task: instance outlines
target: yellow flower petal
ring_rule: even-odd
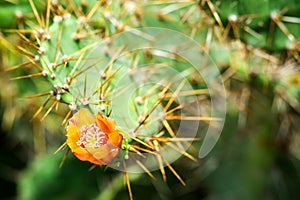
[[[96,115],[97,121],[98,123],[103,132],[106,132],[104,133],[109,134],[115,131],[116,127],[115,120],[112,119],[102,115],[103,114],[99,113]]]
[[[109,163],[118,155],[120,146],[121,146],[123,137],[120,133],[116,128],[115,120],[107,117],[99,113],[95,116],[90,113],[88,109],[82,108],[69,120],[69,124],[67,128],[67,143],[70,148],[72,152],[78,159],[100,165]]]
[[[67,139],[67,143],[71,150],[74,155],[79,159],[83,161],[87,161],[91,162],[95,164],[104,164],[102,163],[96,159],[86,150],[77,145],[77,141],[79,140],[79,136],[77,130],[78,130],[76,126],[70,124],[67,129],[68,136]]]
[[[74,115],[71,119],[71,123],[75,123],[73,124],[79,129],[77,130],[81,130],[82,127],[89,124],[97,123],[97,121],[94,115],[91,114],[88,109],[84,108],[82,108],[75,114]]]

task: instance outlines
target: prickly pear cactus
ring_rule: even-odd
[[[62,123],[65,127],[66,135],[66,141],[58,150],[68,148],[79,160],[88,161],[96,165],[105,165],[124,172],[130,196],[132,198],[128,172],[144,172],[153,177],[152,170],[159,170],[166,181],[166,173],[164,167],[168,168],[184,186],[184,181],[170,164],[183,155],[192,160],[196,160],[195,155],[186,152],[197,136],[199,123],[216,121],[211,130],[222,126],[222,118],[218,118],[218,112],[213,109],[201,113],[197,95],[203,95],[203,100],[209,104],[207,85],[213,84],[219,88],[218,70],[213,67],[202,71],[203,65],[198,63],[199,58],[204,57],[203,51],[197,43],[178,32],[160,28],[149,28],[133,29],[126,25],[124,21],[119,21],[120,16],[115,16],[123,6],[121,3],[102,5],[101,2],[87,1],[85,5],[74,1],[69,5],[53,1],[47,1],[41,14],[33,1],[29,1],[36,21],[28,24],[28,31],[16,30],[25,44],[18,47],[27,57],[34,73],[14,78],[18,80],[24,78],[39,76],[48,84],[49,92],[34,95],[33,97],[41,97],[48,96],[43,104],[38,108],[33,117],[45,122],[52,111],[60,107],[69,110],[66,114]],[[209,147],[204,147],[203,156],[213,145],[215,139],[208,137],[206,142]],[[178,40],[177,44],[173,45],[173,40]],[[214,104],[216,97],[211,97]],[[124,14],[130,17],[130,13]],[[126,18],[121,20],[131,20]]]
[[[267,174],[263,170],[275,164],[278,158],[271,153],[286,145],[295,157],[300,155],[298,147],[300,140],[294,136],[298,129],[294,119],[299,119],[299,90],[300,86],[299,63],[299,7],[295,1],[222,1],[212,0],[175,2],[169,1],[146,2],[134,1],[111,1],[81,0],[60,1],[50,0],[43,2],[30,0],[16,3],[1,3],[11,18],[0,23],[2,29],[7,28],[3,36],[16,34],[20,40],[14,44],[18,54],[23,54],[24,63],[19,63],[5,71],[13,74],[20,96],[27,95],[30,87],[35,111],[32,118],[42,121],[41,128],[46,123],[63,125],[54,130],[61,133],[64,141],[58,151],[72,152],[79,160],[88,161],[96,166],[105,166],[123,172],[130,198],[133,199],[130,182],[141,178],[130,173],[144,172],[154,179],[155,170],[159,170],[165,182],[169,172],[183,185],[187,184],[171,164],[182,156],[194,162],[180,171],[184,174],[189,168],[192,182],[207,176],[211,179],[203,182],[208,187],[221,191],[220,196],[212,194],[207,197],[223,198],[229,191],[239,198],[257,198],[262,197],[256,181],[268,180]],[[255,192],[251,194],[234,188],[234,184],[225,187],[219,186],[214,174],[220,174],[225,178],[231,165],[226,163],[224,171],[219,165],[230,155],[236,155],[244,165],[252,167],[262,175],[258,176],[240,172],[244,177],[239,176],[239,165],[233,161],[236,173],[233,177],[234,181],[245,184]],[[120,191],[119,177],[112,181],[112,187],[99,194],[98,199],[114,198],[114,190]],[[224,137],[211,155],[207,157],[218,140],[226,117],[230,119],[225,124]],[[203,167],[198,165],[198,158],[205,158],[208,164]],[[62,163],[67,162],[70,158],[65,156]],[[290,137],[296,138],[293,143],[289,143]],[[261,154],[269,158],[254,157]],[[236,146],[246,151],[236,151]],[[55,116],[61,116],[60,123]],[[276,120],[283,121],[277,126]],[[22,80],[29,77],[28,83]],[[26,177],[31,177],[30,170]],[[257,150],[252,154],[252,149]]]

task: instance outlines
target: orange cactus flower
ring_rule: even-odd
[[[79,159],[83,161],[88,161],[95,164],[101,165],[105,165],[111,162],[118,154],[120,146],[121,146],[123,137],[120,132],[116,127],[115,120],[104,116],[100,113],[93,115],[86,109],[82,108],[69,120],[69,124],[67,127],[67,143],[71,150],[74,155]]]

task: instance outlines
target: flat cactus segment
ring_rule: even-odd
[[[49,38],[41,41],[40,45],[39,50],[44,50],[38,52],[40,55],[40,62],[45,74],[47,75],[47,79],[51,82],[54,87],[58,86],[65,91],[56,91],[57,92],[63,94],[68,91],[71,85],[72,79],[76,73],[84,68],[84,61],[82,56],[88,53],[89,50],[88,45],[91,45],[96,36],[88,36],[81,38],[79,37],[88,33],[89,29],[82,25],[80,21],[71,16],[64,18],[59,21],[53,23],[49,28]],[[68,103],[75,99],[70,99],[70,95],[62,95],[62,100]],[[61,90],[57,88],[56,88],[56,90]],[[81,56],[82,60],[79,59]]]

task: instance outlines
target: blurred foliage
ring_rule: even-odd
[[[97,1],[83,0],[62,1],[61,6],[77,17],[86,16],[91,9],[97,9],[88,23],[90,29],[97,30],[96,35],[105,38],[115,33],[121,32],[129,28],[146,27],[163,27],[181,32],[191,37],[200,44],[220,69],[227,93],[227,112],[224,129],[216,146],[208,156],[195,162],[183,157],[175,162],[173,166],[188,185],[182,186],[167,168],[167,182],[163,181],[158,172],[154,172],[156,179],[152,179],[145,174],[129,174],[134,198],[135,199],[299,199],[300,179],[300,110],[299,99],[300,89],[299,52],[300,6],[295,0],[282,1],[218,1],[212,0],[190,1],[101,1],[98,7],[93,7]],[[69,109],[66,105],[62,104],[44,119],[43,115],[36,119],[31,118],[46,100],[46,95],[39,98],[24,98],[33,95],[48,92],[53,86],[41,76],[11,81],[10,78],[36,73],[37,69],[27,64],[14,70],[10,67],[28,62],[28,56],[20,47],[28,45],[26,39],[33,39],[31,33],[19,31],[19,36],[14,30],[31,30],[37,23],[29,1],[25,0],[0,1],[0,85],[0,123],[1,127],[0,144],[0,161],[1,199],[125,199],[129,199],[122,173],[101,166],[89,171],[90,164],[75,159],[73,155],[69,154],[62,167],[59,167],[66,151],[54,152],[65,140],[64,127],[60,125]],[[33,1],[40,16],[45,15],[46,1]],[[202,143],[196,142],[190,150],[196,155]],[[62,14],[56,5],[59,1],[51,1],[58,14]],[[192,86],[196,89],[202,88],[202,83],[197,82]],[[200,138],[205,126],[201,124],[199,134]],[[50,107],[45,105],[44,115]],[[203,103],[204,111],[208,104]]]

